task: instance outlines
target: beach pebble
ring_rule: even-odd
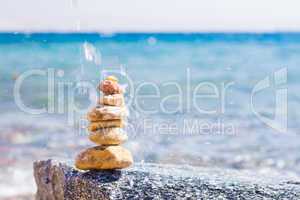
[[[79,154],[76,158],[75,162],[75,166],[79,169],[86,170],[94,169],[98,170],[105,169],[119,169],[128,167],[133,163],[133,159],[131,153],[127,150],[124,148],[120,146],[98,146],[90,148],[89,148],[79,153]]]
[[[118,128],[102,128],[104,129],[99,129],[96,131],[90,132],[89,137],[90,141],[91,141],[99,145],[118,145],[123,143],[128,139],[127,135],[122,129]]]
[[[101,82],[98,87],[100,91],[102,91],[105,95],[118,94],[122,94],[124,92],[122,87],[116,82],[111,80],[105,80]]]
[[[107,95],[101,96],[99,100],[99,104],[105,105],[116,106],[123,106],[125,105],[124,100],[124,98],[122,94],[115,94],[111,95]]]
[[[105,120],[121,119],[127,117],[127,112],[128,114],[126,107],[107,106],[97,106],[90,111],[88,112],[87,117],[89,121],[93,122]]]
[[[116,82],[118,82],[118,78],[114,76],[110,75],[111,76],[106,77],[106,80],[110,80]]]
[[[116,119],[114,120],[107,120],[103,121],[91,122],[88,127],[88,130],[91,131],[95,131],[102,128],[106,128],[117,127],[122,128],[124,127],[126,123],[125,124],[125,120],[121,119]]]

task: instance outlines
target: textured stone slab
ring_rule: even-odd
[[[170,165],[138,164],[128,170],[102,171],[89,171],[87,172],[79,171],[65,164],[50,160],[45,161],[38,161],[34,163],[34,174],[38,189],[36,199],[49,200],[72,199],[70,200],[101,199],[300,199],[300,183],[297,176],[291,175],[286,175],[272,170],[255,172],[251,171],[240,171],[216,169],[185,167],[178,167]]]

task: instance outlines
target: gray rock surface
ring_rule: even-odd
[[[300,199],[300,184],[299,177],[289,174],[283,174],[272,170],[250,171],[239,171],[219,169],[198,168],[187,166],[180,167],[172,165],[137,164],[133,167],[125,170],[103,171],[80,171],[63,163],[52,160],[46,160],[44,161],[36,161],[34,164],[34,174],[37,185],[37,190],[36,199],[41,200],[53,200],[68,199],[72,200],[101,199]]]

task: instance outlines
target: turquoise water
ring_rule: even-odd
[[[119,34],[113,35],[91,34],[0,34],[0,122],[1,164],[3,168],[7,166],[29,171],[32,160],[52,157],[63,160],[72,159],[80,149],[92,145],[83,133],[77,131],[78,119],[74,119],[75,127],[68,123],[68,111],[58,112],[58,98],[54,97],[55,106],[54,113],[46,113],[39,115],[32,115],[21,110],[16,104],[13,93],[14,85],[24,72],[34,69],[46,70],[53,68],[58,75],[63,71],[63,76],[56,76],[56,83],[72,83],[71,89],[82,81],[89,81],[95,88],[104,70],[112,70],[123,71],[124,84],[127,76],[133,81],[128,90],[136,89],[146,82],[157,85],[160,92],[159,98],[135,99],[138,94],[153,94],[156,90],[150,86],[141,88],[140,93],[127,94],[127,101],[134,100],[130,105],[131,115],[129,121],[134,129],[128,129],[129,140],[125,145],[133,152],[136,162],[158,162],[241,169],[259,169],[270,168],[299,175],[300,156],[299,113],[300,96],[298,92],[300,85],[299,77],[300,71],[300,34],[279,33],[275,34]],[[288,129],[283,133],[267,125],[252,112],[251,105],[251,92],[258,82],[269,76],[271,82],[274,81],[273,73],[281,69],[287,69],[287,83],[278,88],[288,89],[287,101],[288,107],[287,113]],[[21,97],[27,107],[40,108],[47,105],[47,76],[33,76],[23,82],[21,89]],[[191,101],[186,97],[192,94],[197,85],[207,81],[221,91],[223,84],[230,84],[222,101],[218,98],[196,99],[197,104],[207,110],[217,110],[212,114],[201,113],[193,106],[187,106]],[[275,96],[277,88],[272,85],[255,96],[255,109],[264,116],[272,118],[276,105]],[[194,134],[184,132],[183,123],[185,119],[197,119],[200,123],[215,126],[220,122],[227,128],[233,127],[235,132],[223,131],[219,128]],[[149,120],[156,124],[176,124],[179,128],[169,132],[156,128],[145,128],[144,120]],[[161,109],[160,104],[166,96],[179,93],[177,87],[164,85],[169,81],[176,82],[182,91],[182,99],[174,98],[164,101],[164,109],[173,112],[168,113]],[[90,99],[88,94],[76,93],[76,103],[86,108]],[[16,178],[2,185],[16,184],[30,179],[29,175],[20,180]],[[215,91],[210,88],[206,88],[201,92],[208,93]],[[141,110],[156,110],[156,113],[146,113]],[[11,173],[15,173],[14,169],[6,169]],[[1,181],[6,179],[3,173]],[[24,188],[25,192],[33,188]],[[222,111],[221,102],[225,103]]]

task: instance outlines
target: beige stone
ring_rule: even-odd
[[[133,163],[133,159],[131,153],[126,149],[120,146],[98,146],[90,148],[89,148],[79,153],[79,154],[76,158],[75,162],[75,166],[79,169],[84,170],[88,170],[115,169],[119,169],[128,167]]]
[[[127,117],[128,113],[126,107],[107,106],[98,106],[89,111],[87,115],[88,120],[93,122],[107,120],[118,119],[122,119],[126,117]]]
[[[118,106],[120,107],[125,105],[124,96],[121,94],[115,94],[111,95],[105,95],[101,96],[99,100],[99,104],[106,105],[114,106]]]
[[[126,124],[124,120],[122,119],[118,119],[114,120],[109,120],[103,121],[91,122],[88,127],[88,130],[91,131],[95,131],[102,128],[106,128],[117,127],[123,128],[125,125]]]
[[[99,129],[96,131],[90,132],[89,137],[90,140],[95,143],[99,145],[118,145],[123,143],[128,139],[127,135],[122,129],[118,128],[102,128],[104,129]]]

